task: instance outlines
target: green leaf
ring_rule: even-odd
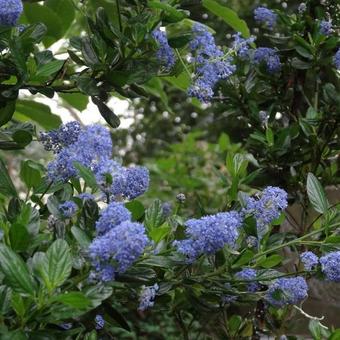
[[[32,276],[29,273],[26,265],[20,257],[13,251],[5,245],[1,244],[0,247],[0,267],[5,277],[7,284],[16,292],[27,295],[33,296],[36,290],[35,283]]]
[[[60,70],[64,64],[64,61],[62,60],[54,60],[50,62],[46,64],[45,64],[38,68],[36,74],[35,73],[34,77],[46,77],[50,76],[54,74]]]
[[[132,218],[135,222],[136,221],[143,217],[144,213],[145,213],[145,209],[143,205],[140,201],[136,200],[132,200],[134,201],[127,202],[125,205],[125,206],[132,214]]]
[[[97,98],[96,97],[92,97],[92,99],[93,103],[97,106],[100,113],[105,120],[112,128],[116,128],[119,127],[120,123],[120,119],[114,113],[107,105]]]
[[[50,8],[58,16],[62,23],[63,28],[63,32],[66,32],[67,30],[71,25],[74,20],[75,16],[75,7],[72,3],[72,0],[45,0],[44,5]]]
[[[29,3],[25,2],[24,13],[29,23],[33,24],[36,23],[43,23],[47,28],[47,35],[44,41],[45,46],[49,46],[57,40],[63,36],[64,32],[62,22],[60,18],[53,10],[46,6],[41,5],[36,3]]]
[[[170,5],[166,3],[159,1],[153,0],[149,0],[148,3],[148,7],[151,8],[160,9],[164,11],[167,15],[166,19],[171,22],[176,22],[180,21],[186,17],[188,15],[182,10],[178,10]]]
[[[79,228],[75,226],[72,226],[71,231],[73,235],[82,249],[87,249],[91,241],[90,239],[84,231]]]
[[[231,27],[237,32],[239,32],[244,36],[242,37],[249,38],[250,36],[250,32],[248,27],[245,21],[240,19],[235,11],[234,11],[229,8],[219,4],[219,3],[213,0],[203,0],[203,6],[209,10],[211,12],[222,19]]]
[[[16,251],[22,251],[26,250],[30,242],[30,237],[29,233],[27,229],[24,225],[19,223],[16,223],[11,226],[9,233],[10,240],[12,249]]]
[[[245,264],[249,263],[253,258],[254,257],[254,253],[251,250],[247,249],[245,251],[238,256],[236,260],[232,266],[232,268],[237,268],[244,265]]]
[[[281,263],[283,259],[283,257],[277,254],[275,254],[263,259],[261,259],[256,263],[260,266],[267,269],[270,268],[274,267]]]
[[[69,246],[65,240],[58,239],[50,246],[46,253],[46,257],[41,267],[41,274],[47,288],[51,291],[63,284],[70,274],[72,269],[72,259]]]
[[[144,223],[146,227],[150,230],[156,228],[162,224],[164,220],[162,206],[162,204],[160,200],[155,200],[150,207],[146,210],[145,215],[145,219]]]
[[[5,105],[0,107],[0,126],[2,126],[11,120],[15,110],[16,102],[14,101],[8,101],[4,104]]]
[[[320,213],[324,213],[328,210],[329,206],[330,206],[320,182],[318,180],[312,173],[308,173],[307,182],[307,191],[308,197],[312,205],[316,211]]]
[[[159,242],[167,236],[171,230],[171,226],[167,225],[169,224],[165,224],[157,228],[152,229],[149,233],[149,235],[154,242],[157,243]]]
[[[27,121],[27,118],[36,122],[42,127],[47,130],[58,128],[62,122],[60,117],[56,115],[52,114],[50,109],[47,105],[40,103],[27,100],[18,100],[16,106],[15,118],[21,120]]]
[[[0,193],[8,197],[14,196],[15,198],[17,195],[17,193],[13,183],[9,175],[6,167],[5,164],[1,158],[0,159]]]
[[[81,111],[85,110],[87,107],[89,100],[88,96],[85,95],[80,93],[60,93],[59,96],[67,103],[78,110]]]
[[[70,293],[66,293],[58,295],[54,297],[53,297],[52,301],[56,302],[60,302],[66,305],[79,309],[85,309],[90,306],[91,302],[89,298],[86,297],[83,293],[79,292],[68,292]]]
[[[42,170],[40,165],[30,160],[26,160],[21,163],[20,177],[24,182],[29,189],[37,186],[41,181],[41,170]]]
[[[84,179],[85,183],[90,187],[95,190],[98,188],[95,176],[94,175],[91,170],[87,168],[81,164],[77,162],[74,162],[74,167],[78,170],[80,177]]]

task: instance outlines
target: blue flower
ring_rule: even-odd
[[[269,48],[261,47],[256,49],[253,57],[253,61],[255,65],[258,65],[264,63],[266,66],[266,68],[269,73],[275,73],[280,71],[281,69],[281,65],[279,56],[277,54],[276,50]]]
[[[55,160],[54,160],[48,164],[48,177],[54,181],[61,181],[65,182],[71,178],[78,176],[78,172],[74,166],[74,162],[77,162],[95,172],[101,163],[110,158],[112,154],[112,142],[109,130],[97,124],[88,126],[81,130],[76,141],[69,145],[63,147],[57,154]],[[73,130],[67,130],[72,137],[69,137],[64,130],[65,140],[73,140],[74,132]]]
[[[234,275],[239,279],[247,281],[251,281],[255,279],[256,279],[257,274],[256,270],[255,270],[251,268],[245,268],[239,272],[238,272]],[[258,290],[260,286],[257,282],[252,282],[248,284],[247,285],[247,290],[250,292],[254,292]]]
[[[326,277],[329,281],[340,282],[340,251],[334,251],[336,252],[331,252],[321,257],[320,258],[321,268]]]
[[[154,298],[155,300],[156,293],[159,289],[159,287],[157,283],[152,286],[143,286],[140,294],[139,301],[139,305],[138,310],[143,311],[144,311],[150,307],[153,307],[154,303]]]
[[[78,209],[78,207],[76,203],[72,201],[67,201],[62,204],[59,205],[59,210],[63,216],[63,217],[68,218],[72,217],[77,211]]]
[[[154,38],[158,43],[159,47],[157,52],[156,55],[161,64],[168,70],[170,70],[174,65],[176,61],[174,52],[172,48],[170,47],[168,42],[166,33],[165,32],[160,30],[161,29],[157,29],[152,32],[153,39]]]
[[[15,26],[19,18],[23,11],[23,7],[22,2],[21,0],[0,0],[0,25],[5,26]]]
[[[101,211],[100,217],[96,223],[96,230],[98,235],[102,235],[114,228],[120,224],[125,221],[131,221],[131,214],[129,210],[125,208],[123,204],[114,202],[111,202],[105,209]]]
[[[319,260],[317,256],[312,252],[310,251],[306,251],[300,255],[301,262],[303,263],[304,267],[307,271],[310,271],[314,269],[318,264]]]
[[[149,172],[147,168],[140,166],[132,167],[126,169],[125,174],[125,183],[124,188],[122,192],[123,196],[129,199],[133,199],[145,193],[149,186]]]
[[[227,79],[235,72],[236,66],[232,64],[232,58],[224,56],[224,55],[220,48],[216,46],[213,36],[203,24],[195,24],[193,27],[193,31],[194,39],[188,44],[191,51],[195,56],[193,59],[196,66],[195,79],[187,91],[189,96],[198,98],[201,102],[208,102],[213,97],[215,84],[221,79]]]
[[[277,19],[277,14],[276,14],[271,10],[265,7],[259,7],[254,10],[254,18],[257,22],[265,25],[268,29],[272,30],[275,25],[276,25]]]
[[[340,70],[340,48],[339,48],[335,55],[333,60],[334,62],[335,67],[339,70]]]
[[[96,329],[99,330],[103,328],[104,328],[105,322],[105,321],[102,315],[98,314],[95,317]]]
[[[320,23],[319,30],[320,28],[320,33],[326,36],[329,36],[333,31],[332,26],[332,22],[330,21],[322,20]]]
[[[267,232],[266,228],[273,221],[278,218],[283,210],[287,208],[288,204],[287,200],[288,196],[286,192],[281,189],[276,187],[268,186],[263,191],[259,198],[247,197],[245,200],[246,206],[243,212],[247,214],[253,214],[256,220],[257,224],[257,229],[258,237],[262,238],[265,233]]]
[[[144,226],[139,223],[134,223],[129,221],[125,221],[110,230],[103,235],[95,238],[89,246],[88,253],[95,271],[94,273],[96,278],[103,281],[107,281],[114,280],[116,273],[124,273],[143,253],[145,248],[150,242],[146,235]]]
[[[242,59],[246,59],[249,57],[249,53],[250,45],[255,41],[255,37],[251,37],[247,39],[242,38],[241,33],[237,32],[239,33],[233,35],[234,39],[233,45],[232,46],[235,51],[236,51],[238,56]]]
[[[242,224],[242,219],[239,213],[235,211],[224,213],[220,213],[203,217],[200,219],[190,219],[185,223],[186,229],[186,235],[188,238],[184,240],[175,241],[174,244],[178,252],[186,256],[189,263],[193,262],[197,257],[203,254],[213,254],[220,249],[227,245],[229,248],[235,248],[237,239],[239,235],[239,231],[238,230]]]
[[[78,121],[73,121],[63,125],[62,125],[56,130],[52,130],[48,132],[40,132],[40,139],[46,151],[52,151],[55,153],[59,153],[63,147],[68,146],[76,142],[78,138],[81,131],[81,127]]]
[[[172,210],[172,206],[170,202],[165,202],[164,204],[163,202],[161,209],[162,207],[162,211],[163,217],[167,218],[167,217],[171,215]]]
[[[307,283],[303,277],[296,277],[294,278],[280,278],[275,280],[273,284],[270,285],[268,290],[266,294],[266,300],[274,306],[278,307],[282,307],[286,305],[292,304],[296,304],[300,302],[305,299],[309,295],[307,294],[308,288]]]

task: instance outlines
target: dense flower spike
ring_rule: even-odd
[[[251,268],[244,268],[244,269],[234,275],[237,277],[237,278],[242,280],[249,281],[256,279],[257,274],[256,270],[255,270]],[[247,290],[250,292],[254,292],[258,290],[260,286],[257,282],[252,282],[248,284],[247,285]]]
[[[109,131],[100,125],[90,125],[80,131],[78,138],[75,142],[61,149],[61,150],[56,156],[55,160],[48,164],[48,174],[50,179],[54,181],[66,181],[72,177],[77,176],[77,171],[74,166],[74,162],[77,162],[86,167],[94,171],[95,171],[102,162],[110,158],[112,153],[112,140]],[[73,131],[69,131],[72,136],[73,136]],[[67,133],[65,137],[67,140]]]
[[[267,71],[270,73],[275,73],[280,71],[281,69],[281,65],[279,56],[277,54],[276,50],[269,48],[262,47],[256,49],[254,54],[253,59],[254,64],[258,65],[264,63],[266,66]]]
[[[337,69],[340,70],[340,48],[339,48],[334,57],[334,64]]]
[[[81,131],[81,127],[78,121],[73,121],[60,126],[59,129],[40,133],[40,139],[46,151],[52,151],[55,153],[59,153],[62,149],[62,148],[70,145],[76,142],[78,138]]]
[[[131,214],[129,210],[125,208],[123,204],[114,202],[111,202],[105,209],[101,211],[100,217],[96,223],[96,230],[99,235],[102,235],[122,223],[122,222],[131,220]]]
[[[306,282],[303,277],[297,277],[293,278],[280,278],[274,281],[274,284],[270,285],[268,290],[266,294],[266,300],[274,306],[278,307],[282,307],[289,304],[296,304],[300,302],[306,298],[308,294],[307,295],[308,287]]]
[[[133,199],[145,193],[149,186],[149,172],[147,168],[140,166],[132,167],[126,169],[125,174],[125,181],[124,188],[122,192],[123,196],[129,199]]]
[[[249,57],[249,53],[250,45],[255,41],[255,37],[251,37],[247,39],[242,38],[241,33],[238,33],[234,35],[233,34],[234,40],[232,47],[236,52],[238,56],[242,59],[246,59]]]
[[[257,227],[258,237],[262,238],[266,231],[267,226],[274,220],[278,218],[283,210],[287,208],[288,204],[287,197],[287,193],[283,190],[279,188],[269,186],[264,189],[261,195],[258,199],[251,197],[246,197],[246,206],[243,212],[253,214],[255,218],[257,223]]]
[[[265,7],[259,7],[254,10],[254,18],[258,23],[263,24],[269,29],[272,30],[276,24],[277,22],[277,14],[275,13],[271,10]]]
[[[217,82],[221,79],[226,79],[232,75],[236,70],[236,66],[230,63],[232,62],[231,58],[226,56],[216,44],[212,35],[204,25],[200,24],[195,24],[193,27],[193,31],[194,39],[189,44],[189,48],[194,56],[193,60],[196,66],[196,76],[194,81],[188,90],[189,96],[198,98],[201,102],[206,102],[210,100],[214,94],[213,90]]]
[[[304,267],[307,271],[310,271],[314,269],[318,264],[319,260],[317,256],[312,252],[310,251],[306,251],[300,255],[301,262],[303,263]]]
[[[102,315],[98,314],[97,314],[95,318],[96,328],[98,330],[102,329],[103,327],[104,329],[105,321]]]
[[[139,301],[139,305],[138,310],[143,311],[144,311],[150,307],[153,307],[154,303],[154,298],[155,300],[156,293],[159,289],[159,287],[157,283],[152,286],[143,286],[140,294]]]
[[[59,210],[63,216],[63,217],[68,218],[72,217],[77,211],[78,209],[78,207],[76,203],[72,201],[67,201],[62,204],[59,205]]]
[[[157,52],[156,55],[161,64],[162,65],[168,70],[170,70],[174,65],[176,61],[174,52],[172,48],[169,45],[167,38],[166,32],[162,31],[158,28],[151,33],[154,38],[158,43],[159,47]]]
[[[193,262],[200,254],[212,254],[222,248],[226,245],[232,248],[236,246],[236,241],[239,235],[238,229],[242,224],[242,219],[239,213],[232,211],[225,213],[220,213],[203,217],[200,219],[191,219],[185,222],[187,239],[173,242],[178,252],[184,254],[187,258],[189,263]]]
[[[333,31],[332,26],[332,22],[330,21],[326,21],[324,20],[320,22],[320,33],[326,36],[329,36]]]
[[[139,223],[134,223],[129,221],[125,221],[120,224],[101,236],[99,236],[93,240],[89,247],[88,253],[95,270],[95,277],[100,280],[105,281],[109,281],[115,278],[116,273],[124,273],[142,254],[145,248],[149,244],[149,240],[146,235],[144,226]]]
[[[0,0],[0,25],[5,26],[15,26],[19,18],[23,11],[23,5],[21,0]]]
[[[340,282],[340,251],[334,251],[336,252],[331,252],[327,254],[324,256],[320,257],[320,261],[322,270],[326,277],[329,281]]]

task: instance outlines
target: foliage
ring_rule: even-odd
[[[26,1],[12,0],[0,8],[0,149],[17,161],[16,172],[0,158],[0,339],[7,339],[123,339],[178,338],[249,339],[267,336],[297,338],[293,327],[302,320],[309,322],[309,331],[315,339],[339,338],[339,330],[306,312],[304,305],[312,282],[339,283],[339,244],[340,206],[327,198],[325,186],[339,183],[339,20],[336,4],[309,0],[302,4],[277,3],[271,8],[256,6],[250,0],[223,2],[204,0],[198,6],[179,1],[137,0],[66,0]],[[43,97],[55,98],[72,112],[84,111],[90,99],[111,128],[117,128],[121,122],[110,107],[109,99],[113,96],[128,100],[136,110],[134,123],[129,131],[110,130],[99,125],[84,126],[78,122],[62,124],[59,116],[39,100]],[[286,228],[292,220],[291,205],[301,205],[301,218],[295,222],[297,229]],[[36,154],[19,162],[18,149],[24,156],[31,147]],[[119,156],[127,152],[126,163],[145,163],[147,167],[123,164]],[[36,152],[38,142],[47,150]],[[124,132],[130,144],[125,146]],[[51,159],[47,164],[39,157]]]

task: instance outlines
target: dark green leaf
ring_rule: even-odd
[[[321,185],[321,184],[318,180],[312,173],[308,173],[307,182],[307,193],[310,201],[315,210],[320,213],[324,213],[328,210],[329,206],[329,203],[326,197],[326,195]]]
[[[35,283],[32,277],[29,273],[26,265],[23,261],[18,255],[5,245],[1,244],[0,247],[0,266],[1,270],[5,276],[6,281],[9,286],[16,292],[24,294],[33,296],[36,290]]]

